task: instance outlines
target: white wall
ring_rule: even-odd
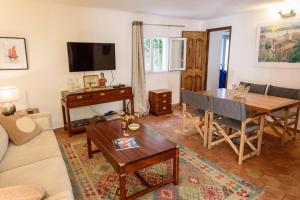
[[[0,71],[0,86],[9,85],[14,85],[18,87],[22,96],[18,104],[18,108],[29,107],[38,107],[42,111],[48,111],[52,114],[55,127],[62,126],[62,117],[60,104],[61,90],[67,89],[67,83],[69,78],[78,78],[82,80],[83,73],[70,73],[68,70],[68,64],[66,44],[67,41],[101,42],[109,42],[116,43],[116,56],[117,70],[114,71],[115,83],[120,83],[131,84],[131,25],[133,20],[141,20],[147,23],[182,24],[186,26],[185,30],[198,30],[202,28],[202,23],[198,21],[139,14],[119,11],[81,7],[75,7],[50,3],[40,2],[32,0],[21,1],[15,0],[1,1],[0,14],[0,35],[10,37],[26,37],[28,59],[29,63],[29,70],[15,71]],[[154,74],[147,75],[147,84],[149,89],[167,88],[173,90],[173,103],[177,103],[179,94],[180,76],[178,72]],[[159,29],[152,27],[145,27],[145,33],[156,33],[168,35],[180,36],[181,29]],[[71,114],[73,119],[95,115],[89,107],[72,110]],[[112,109],[117,110],[121,109],[121,103],[110,103],[105,105],[93,106],[97,111],[102,113]],[[110,83],[111,77],[109,72],[104,73]]]
[[[228,26],[232,26],[231,46],[230,55],[229,68],[228,87],[231,87],[232,84],[237,83],[242,80],[252,82],[279,85],[279,86],[288,87],[300,88],[300,78],[299,80],[300,68],[293,69],[258,67],[255,65],[256,55],[256,39],[257,27],[261,24],[273,22],[282,20],[276,11],[267,9],[258,11],[223,17],[205,21],[204,29]],[[300,11],[300,7],[297,7],[296,10],[299,16]]]
[[[222,35],[224,31],[216,31],[210,33],[209,50],[208,63],[207,82],[207,89],[209,90],[213,90],[219,88],[219,84],[220,66],[221,55],[222,41]]]

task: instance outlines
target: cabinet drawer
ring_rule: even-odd
[[[171,98],[161,98],[163,99],[152,100],[148,101],[150,102],[150,105],[151,107],[164,106],[173,104],[171,102]]]
[[[160,112],[167,112],[171,110],[171,105],[170,104],[168,105],[162,105],[158,106],[158,107],[157,111]]]
[[[157,103],[156,104],[160,106],[171,105],[171,98],[170,97],[168,98],[164,98],[156,100]]]
[[[166,98],[171,98],[171,92],[167,92],[165,93],[161,93],[153,95],[152,98],[154,100]]]
[[[79,101],[86,100],[91,98],[91,94],[90,93],[86,93],[84,94],[69,95],[68,94],[67,99],[69,102]]]

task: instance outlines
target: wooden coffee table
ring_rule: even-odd
[[[114,121],[99,122],[87,126],[87,141],[89,158],[92,158],[92,154],[100,151],[106,158],[114,168],[119,175],[120,189],[120,194],[121,200],[130,199],[134,199],[147,193],[155,190],[165,185],[172,183],[177,185],[179,180],[179,148],[176,144],[168,140],[154,130],[146,126],[141,125],[140,129],[136,131],[128,131],[131,137],[135,137],[140,147],[131,149],[116,151],[112,142],[113,139],[124,137],[121,128],[121,120],[112,120]],[[149,184],[138,171],[159,163],[170,159],[173,159],[173,176],[166,180],[164,180],[156,185]],[[135,174],[147,188],[130,196],[126,197],[126,176],[131,173]],[[91,142],[93,142],[97,148],[97,150],[92,150]]]

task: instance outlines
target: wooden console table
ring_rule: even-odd
[[[93,105],[111,102],[119,101],[123,101],[123,108],[124,112],[127,112],[126,107],[126,100],[130,100],[131,106],[130,112],[133,114],[134,112],[134,108],[132,88],[130,87],[125,87],[121,88],[100,88],[89,90],[84,90],[84,89],[74,92],[62,91],[62,97],[61,101],[64,125],[64,129],[68,131],[70,138],[73,133],[85,131],[85,127],[75,127],[77,128],[72,127],[72,122],[70,118],[70,109],[75,108]]]

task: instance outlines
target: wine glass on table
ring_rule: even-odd
[[[121,124],[122,129],[123,131],[123,135],[126,137],[130,136],[129,135],[126,130],[127,130],[127,122],[126,121],[122,121]]]

